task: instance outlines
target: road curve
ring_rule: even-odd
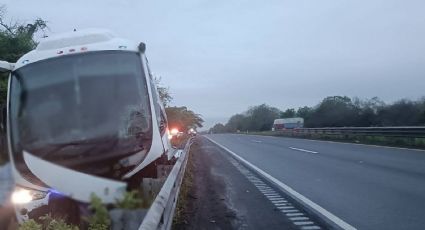
[[[280,181],[353,226],[359,229],[425,229],[425,151],[352,144],[289,138],[246,135],[224,134],[206,135]]]

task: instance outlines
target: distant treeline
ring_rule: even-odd
[[[415,101],[403,99],[388,105],[376,97],[369,99],[362,100],[358,98],[351,98],[344,96],[331,96],[325,98],[317,105],[313,107],[304,106],[297,109],[291,108],[282,111],[277,108],[269,106],[265,104],[251,107],[244,113],[233,115],[226,124],[218,123],[209,130],[215,133],[243,131],[262,131],[271,130],[274,119],[280,118],[299,117],[304,118],[304,126],[309,128],[320,127],[362,127],[385,126],[421,126],[425,125],[425,97]]]

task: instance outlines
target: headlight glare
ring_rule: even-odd
[[[17,188],[12,194],[11,199],[14,204],[25,204],[35,200],[37,200],[45,198],[47,194],[47,192],[40,191],[27,189],[21,188]]]

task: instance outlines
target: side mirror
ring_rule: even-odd
[[[0,61],[0,72],[8,72],[13,70],[14,66],[15,65],[6,61]]]
[[[141,42],[138,47],[140,53],[145,53],[146,49],[146,44],[142,42]]]

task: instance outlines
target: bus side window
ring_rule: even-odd
[[[152,93],[152,97],[155,111],[158,124],[157,124],[160,130],[161,135],[162,137],[165,133],[167,122],[166,117],[161,107],[162,103],[159,98],[159,96],[155,82],[155,80],[150,70],[147,58],[145,59],[150,81],[150,85]]]

